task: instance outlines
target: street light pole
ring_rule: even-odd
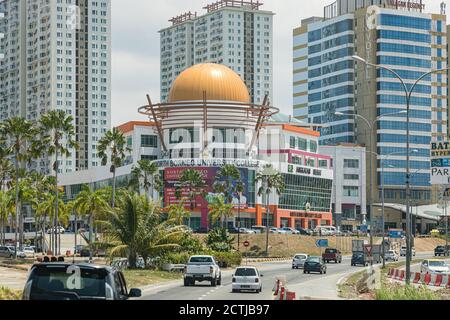
[[[418,83],[431,74],[448,71],[450,68],[433,70],[424,74],[417,79],[409,89],[402,77],[394,70],[384,66],[371,63],[356,55],[355,54],[352,58],[356,61],[375,68],[385,70],[393,74],[401,83],[405,92],[407,117],[406,121],[407,125],[406,136],[406,150],[407,154],[406,157],[406,243],[406,275],[405,279],[408,286],[410,284],[411,276],[411,223],[410,200],[411,196],[410,153],[410,125],[409,127],[410,119],[410,101],[415,88],[418,84]]]

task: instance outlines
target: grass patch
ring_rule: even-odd
[[[21,300],[22,294],[22,292],[21,291],[8,289],[9,288],[0,287],[0,300]]]
[[[127,288],[137,288],[145,286],[152,285],[164,282],[176,280],[182,280],[182,273],[171,272],[152,270],[124,270],[124,274],[127,284]]]
[[[383,284],[381,289],[376,291],[375,296],[377,300],[384,300],[382,301],[391,300],[441,300],[441,297],[436,293],[427,288],[423,287],[405,286],[400,284],[394,283],[396,284]]]
[[[358,290],[358,284],[367,272],[366,270],[359,272],[352,275],[343,283],[338,286],[339,291],[339,295],[341,298],[348,299],[357,299],[360,294]]]

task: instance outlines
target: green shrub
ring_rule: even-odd
[[[241,265],[242,260],[242,256],[240,252],[234,251],[232,252],[216,252],[212,253],[218,265],[222,268],[227,268]]]
[[[232,250],[234,241],[234,237],[231,237],[226,229],[218,228],[209,233],[206,241],[208,248],[209,248],[214,251],[223,252],[228,252]]]
[[[426,288],[422,287],[416,288],[412,286],[406,286],[396,285],[392,287],[385,287],[381,289],[376,291],[376,300],[437,300],[441,299],[432,291]]]
[[[163,256],[160,261],[160,265],[162,266],[162,265],[167,263],[172,264],[187,264],[191,255],[187,252],[183,252],[179,253],[169,253]]]

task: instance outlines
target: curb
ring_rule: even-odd
[[[27,271],[30,269],[26,267],[17,266],[6,264],[4,264],[0,263],[0,267],[11,269],[13,269],[23,271]]]
[[[292,259],[290,258],[247,258],[243,258],[243,262],[257,263],[262,262],[282,262],[289,261]]]

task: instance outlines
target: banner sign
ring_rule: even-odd
[[[450,141],[443,141],[441,142],[433,142],[431,145],[431,185],[445,185],[450,184]]]

